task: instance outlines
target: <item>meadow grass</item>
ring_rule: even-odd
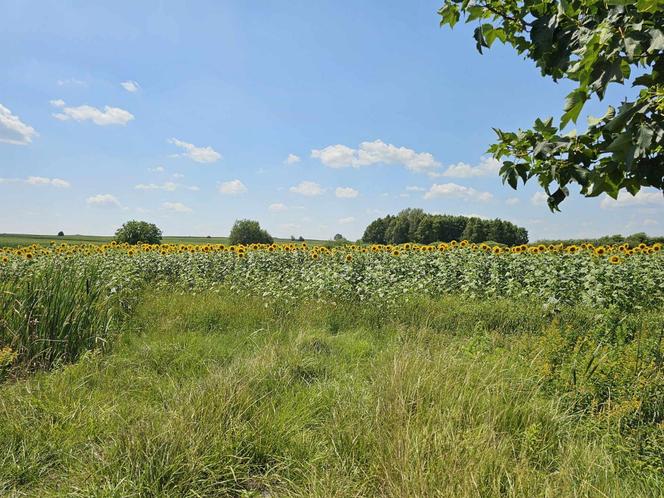
[[[108,353],[90,352],[71,365],[0,386],[0,495],[17,496],[145,497],[180,496],[483,496],[661,496],[664,486],[661,474],[637,468],[620,448],[623,441],[618,426],[601,424],[572,410],[564,398],[547,393],[537,368],[542,335],[553,323],[534,303],[452,297],[408,303],[390,313],[358,303],[336,305],[305,302],[289,306],[267,305],[261,300],[220,293],[186,294],[147,292]],[[590,326],[594,316],[580,309],[561,316],[566,328]]]

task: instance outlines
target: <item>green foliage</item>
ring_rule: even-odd
[[[329,304],[306,301],[269,306],[260,299],[215,292],[183,295],[171,292],[144,294],[125,335],[109,355],[91,354],[60,370],[0,387],[0,494],[10,496],[414,496],[496,497],[573,496],[659,497],[664,475],[641,463],[638,446],[656,442],[656,438],[631,439],[633,432],[621,433],[619,417],[606,424],[600,415],[581,415],[542,387],[538,368],[543,337],[552,320],[531,303],[513,300],[423,299],[402,303],[390,314],[359,303]],[[558,316],[561,328],[584,331],[593,318],[592,310],[568,309]],[[640,323],[654,317],[650,315],[633,319]]]
[[[448,242],[454,240],[466,240],[479,243],[489,240],[508,245],[516,245],[528,243],[528,235],[526,230],[506,221],[497,219],[488,220],[472,217],[440,215],[430,215],[419,209],[405,209],[395,216],[389,215],[384,218],[379,218],[370,223],[365,230],[362,240],[366,243],[389,244],[402,244],[408,242],[413,242],[423,244],[430,244],[434,242]]]
[[[555,210],[569,194],[568,184],[579,183],[583,195],[591,197],[606,193],[615,199],[622,189],[634,195],[644,186],[664,189],[664,2],[660,0],[612,0],[605,2],[590,0],[564,0],[559,2],[532,0],[506,1],[500,0],[446,0],[439,12],[442,25],[454,26],[463,15],[467,22],[477,24],[474,36],[478,50],[489,47],[497,40],[513,46],[517,52],[535,61],[543,76],[574,81],[577,87],[567,96],[559,124],[555,124],[552,118],[536,120],[532,129],[515,132],[496,130],[499,141],[488,150],[498,159],[504,159],[500,173],[505,181],[516,190],[520,178],[524,183],[535,177],[547,194],[550,209]],[[570,122],[576,122],[586,102],[593,96],[603,100],[607,87],[612,83],[624,84],[629,81],[641,91],[634,101],[625,101],[616,108],[610,105],[602,118],[589,118],[587,131],[581,133],[563,131]]]
[[[259,222],[245,219],[235,221],[230,233],[229,240],[231,244],[243,244],[262,243],[269,244],[273,243],[273,238],[267,231],[261,228]]]
[[[3,274],[0,284],[0,350],[7,347],[15,356],[11,364],[15,371],[26,371],[51,367],[55,364],[74,360],[86,351],[104,346],[115,328],[116,322],[123,313],[119,294],[109,292],[108,283],[97,266],[89,262],[84,265],[71,265],[64,261],[53,260],[34,269],[29,278],[20,274]]]
[[[566,246],[571,245],[580,245],[586,243],[590,243],[596,246],[603,245],[619,245],[625,243],[633,248],[641,244],[651,245],[657,243],[664,244],[664,237],[652,237],[643,232],[639,232],[628,236],[624,236],[619,234],[601,237],[593,239],[549,239],[537,241],[537,242],[545,245],[554,244],[562,244]]]
[[[157,244],[161,243],[162,237],[162,232],[156,225],[148,222],[132,220],[127,222],[115,232],[115,240],[119,243],[126,243],[134,245],[141,243],[150,244]]]

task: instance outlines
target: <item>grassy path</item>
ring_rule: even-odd
[[[150,497],[174,496],[483,496],[658,496],[660,481],[637,478],[619,468],[612,456],[610,435],[595,432],[540,390],[538,379],[529,366],[528,335],[507,335],[496,329],[514,325],[501,309],[479,309],[494,326],[478,332],[477,316],[456,317],[455,328],[372,325],[371,319],[340,309],[273,309],[254,302],[211,295],[183,296],[147,296],[136,313],[136,317],[109,354],[90,354],[74,365],[0,387],[0,496]]]

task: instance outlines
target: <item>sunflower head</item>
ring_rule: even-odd
[[[612,255],[609,259],[609,262],[612,264],[616,265],[621,263],[621,261],[620,257],[616,255]]]
[[[347,254],[345,257],[345,261],[348,262],[352,261],[353,258],[351,254]]]

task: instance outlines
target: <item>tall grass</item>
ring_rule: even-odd
[[[0,387],[0,493],[18,496],[139,496],[143,497],[292,496],[446,496],[465,497],[604,496],[657,497],[664,488],[662,474],[646,467],[620,449],[626,443],[619,424],[607,424],[576,412],[562,397],[549,395],[541,370],[547,353],[542,344],[553,318],[536,312],[535,304],[496,300],[493,304],[455,297],[411,303],[390,314],[359,304],[300,303],[286,307],[266,306],[263,301],[222,294],[178,295],[146,294],[111,354],[86,354],[74,365]],[[576,310],[564,316],[564,329],[593,322],[592,311]]]
[[[111,293],[101,280],[100,273],[93,265],[71,266],[54,261],[32,273],[30,277],[6,275],[0,283],[0,348],[12,350],[14,358],[13,364],[14,370],[33,370],[50,367],[57,363],[75,360],[85,351],[104,346],[121,312],[119,297]]]

